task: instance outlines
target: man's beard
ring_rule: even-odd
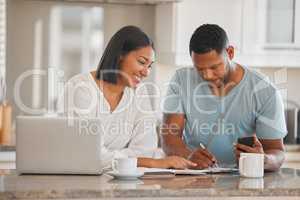
[[[226,84],[227,84],[231,81],[230,80],[232,73],[236,68],[236,66],[235,65],[231,63],[227,60],[226,65],[226,70],[224,75],[223,78],[222,78],[212,81],[209,82],[215,86],[215,87],[220,88],[224,88]]]
[[[236,66],[234,64],[227,60],[226,67],[226,71],[224,76],[222,80],[222,83],[224,87],[227,83],[231,82],[230,81],[230,77],[232,73],[236,68]]]

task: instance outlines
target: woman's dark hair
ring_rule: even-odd
[[[154,50],[154,45],[152,41],[140,28],[133,26],[125,26],[115,33],[110,40],[102,56],[97,68],[96,77],[99,80],[103,80],[110,83],[116,84],[119,72],[120,67],[119,65],[121,56],[124,56],[130,52],[144,47],[151,46]]]
[[[192,51],[196,53],[201,54],[209,52],[215,49],[218,54],[219,54],[223,52],[223,50],[227,48],[228,42],[228,38],[226,33],[224,29],[223,29],[219,26],[215,24],[204,24],[197,28],[194,32],[191,38],[189,48],[190,54],[191,56]]]

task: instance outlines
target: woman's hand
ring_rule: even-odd
[[[197,164],[182,157],[176,156],[170,156],[160,159],[156,159],[154,163],[154,167],[159,168],[168,168],[181,169],[192,168],[197,166]]]

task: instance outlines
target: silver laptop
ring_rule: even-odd
[[[86,119],[55,117],[33,116],[17,116],[16,131],[16,166],[18,174],[24,174],[28,173],[33,174],[101,174],[102,172],[100,163],[100,154],[101,128],[96,128],[100,123],[99,119]]]

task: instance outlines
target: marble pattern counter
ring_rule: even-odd
[[[0,199],[67,199],[78,198],[82,199],[89,198],[137,198],[146,197],[150,198],[177,197],[238,197],[263,196],[268,198],[273,197],[292,197],[296,198],[300,196],[300,170],[284,168],[275,173],[266,173],[264,179],[251,179],[241,178],[238,173],[232,174],[200,175],[202,176],[174,176],[170,175],[161,177],[157,176],[147,176],[142,179],[134,181],[124,181],[116,180],[108,175],[96,176],[74,175],[24,175],[18,176],[14,170],[2,170],[0,178]]]

